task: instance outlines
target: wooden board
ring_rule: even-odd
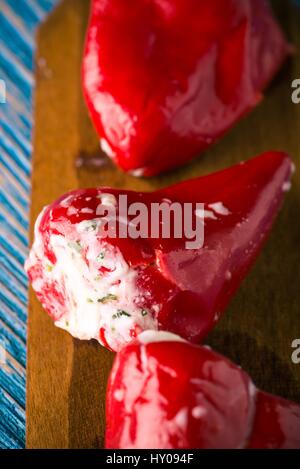
[[[31,240],[33,224],[42,207],[64,192],[74,188],[101,185],[142,190],[151,190],[174,182],[220,169],[269,149],[288,150],[300,166],[300,107],[291,103],[291,80],[300,77],[300,54],[290,60],[270,88],[263,103],[240,123],[218,144],[206,152],[204,156],[186,167],[158,178],[136,179],[123,173],[100,153],[97,137],[89,120],[82,97],[80,82],[80,67],[83,43],[88,14],[88,3],[84,0],[64,0],[42,27],[38,36],[37,67],[37,87],[35,97],[35,116],[31,219]],[[265,249],[220,322],[206,342],[238,363],[251,374],[256,384],[264,389],[300,402],[300,367],[291,362],[291,341],[300,336],[300,305],[299,292],[300,270],[300,180],[296,172],[292,191],[287,195],[286,202]],[[107,377],[114,355],[94,342],[80,342],[54,326],[30,289],[28,336],[27,397],[27,448],[98,448],[103,446],[105,389]],[[300,12],[280,0],[275,5],[281,22],[289,38],[300,49]]]

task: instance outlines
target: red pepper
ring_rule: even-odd
[[[141,333],[136,342],[128,345],[117,354],[109,380],[107,395],[106,416],[107,427],[106,434],[106,448],[122,449],[137,448],[176,449],[251,448],[300,448],[300,405],[257,390],[249,377],[241,368],[209,348],[197,346],[184,341],[176,341],[176,336],[164,337],[164,332],[148,332]]]
[[[44,307],[58,324],[80,338],[95,338],[116,351],[132,339],[135,331],[157,328],[174,332],[191,341],[198,342],[205,337],[217,321],[256,258],[268,234],[283,199],[284,193],[289,187],[293,164],[285,153],[271,152],[222,171],[206,176],[186,181],[152,193],[144,193],[106,188],[82,189],[66,194],[45,209],[39,218],[36,227],[36,239],[26,266],[29,277]],[[143,202],[150,212],[153,203],[178,203],[182,208],[184,203],[190,203],[193,208],[198,203],[203,203],[205,211],[204,226],[204,246],[188,250],[186,237],[177,240],[170,225],[171,238],[164,238],[161,233],[159,238],[103,238],[103,233],[96,230],[94,225],[99,219],[98,207],[107,204],[108,198],[116,202],[120,195],[127,195],[128,203]],[[100,327],[105,337],[105,342],[99,338]],[[116,220],[122,215],[117,211]]]
[[[101,139],[103,149],[123,169],[137,175],[149,176],[185,163],[212,144],[260,101],[262,93],[284,61],[289,51],[289,47],[265,0],[141,0],[93,0],[86,42],[82,71],[84,95],[95,127]]]

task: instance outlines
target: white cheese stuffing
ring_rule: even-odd
[[[232,277],[232,274],[228,269],[225,274],[225,279],[229,281],[230,281]]]
[[[103,152],[108,156],[113,159],[115,156],[116,155],[115,152],[114,152],[106,139],[102,138],[101,140],[100,138],[100,146]]]
[[[130,174],[135,177],[141,177],[143,176],[145,172],[145,168],[137,168],[139,169],[132,170],[131,169]]]
[[[206,415],[207,411],[203,406],[198,405],[198,406],[193,407],[192,412],[192,417],[196,418],[194,419],[199,419]]]
[[[80,212],[83,213],[93,213],[93,210],[92,209],[88,207],[85,207],[81,209]]]
[[[139,334],[138,337],[139,342],[143,344],[146,344],[154,342],[161,342],[172,341],[185,342],[185,340],[179,336],[173,333],[165,331],[149,330],[145,330]]]
[[[183,431],[186,429],[188,422],[188,409],[189,408],[185,407],[180,410],[177,413],[173,419],[173,423],[181,430]]]
[[[78,240],[72,234],[72,239],[66,236],[54,234],[50,236],[49,244],[56,257],[56,264],[49,266],[49,260],[45,257],[41,235],[38,228],[41,219],[42,213],[37,220],[35,232],[35,240],[26,266],[26,270],[42,261],[43,278],[35,280],[33,287],[37,292],[41,292],[45,282],[64,286],[66,307],[66,313],[60,314],[61,305],[55,305],[59,319],[55,322],[56,326],[66,330],[75,337],[86,340],[94,338],[101,343],[100,330],[104,330],[106,343],[114,350],[118,350],[126,343],[132,340],[132,330],[158,329],[156,307],[146,310],[140,306],[144,293],[136,287],[137,271],[129,266],[118,248],[107,243],[95,234],[100,224],[100,219],[85,220],[76,225]]]
[[[216,203],[207,204],[209,209],[201,210],[196,209],[195,212],[196,216],[200,218],[204,218],[213,220],[217,220],[218,219],[218,215],[221,216],[226,216],[230,214],[231,212],[226,208],[222,202],[214,202]]]
[[[67,210],[67,215],[70,216],[75,215],[79,212],[78,211],[75,207],[71,206],[69,206]]]
[[[216,216],[212,211],[208,210],[204,210],[204,218],[213,219],[213,220],[217,220],[217,217]],[[200,214],[198,210],[195,211],[197,216],[201,217],[202,216],[203,218],[203,211],[201,211],[202,215]]]
[[[282,191],[285,192],[289,192],[291,188],[291,183],[292,182],[289,181],[285,182],[282,186]]]
[[[209,203],[208,207],[213,210],[216,214],[226,216],[230,214],[231,212],[224,206],[222,202],[218,202],[210,204]]]
[[[117,201],[116,197],[112,194],[108,193],[102,193],[99,197],[101,201],[101,204],[105,206],[110,206],[114,207],[117,205]]]
[[[117,402],[118,401],[121,402],[124,398],[124,390],[120,389],[116,389],[118,390],[115,390],[113,396]]]

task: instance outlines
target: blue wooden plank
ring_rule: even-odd
[[[25,433],[25,421],[23,409],[14,401],[12,397],[7,394],[3,389],[0,389],[0,401],[1,399],[0,413],[1,429],[4,433],[3,437],[8,437],[5,443],[6,447],[10,448],[19,447],[24,447]]]
[[[4,250],[3,252],[2,245],[0,248],[0,261],[2,268],[3,269],[7,271],[16,278],[17,283],[22,286],[26,289],[28,286],[27,276],[25,275],[24,271],[18,264],[12,256],[8,257]]]
[[[32,44],[28,44],[21,34],[18,29],[14,24],[10,22],[8,18],[6,17],[0,11],[0,29],[2,32],[0,39],[0,44],[8,45],[11,52],[20,59],[25,67],[32,70],[33,66],[33,49]]]
[[[0,111],[0,173],[1,179],[0,202],[0,405],[0,448],[23,448],[25,444],[26,335],[27,305],[27,289],[28,283],[23,269],[23,265],[28,251],[28,239],[27,235],[30,186],[31,159],[32,102],[34,79],[33,70],[35,45],[34,40],[35,32],[38,25],[59,0],[1,0],[0,23],[0,79],[5,82],[6,95],[3,103],[1,94]]]

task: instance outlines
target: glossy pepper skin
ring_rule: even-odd
[[[147,0],[93,0],[82,67],[83,90],[93,123],[101,139],[103,150],[124,170],[137,175],[149,176],[184,164],[216,141],[245,114],[261,101],[262,93],[287,56],[289,47],[265,0]]]
[[[104,345],[117,351],[144,329],[159,329],[171,331],[193,342],[200,342],[216,323],[259,253],[282,203],[285,191],[289,189],[292,170],[291,159],[283,152],[268,152],[248,161],[210,175],[186,181],[152,193],[145,193],[105,188],[76,190],[63,196],[46,208],[40,216],[36,225],[35,241],[26,268],[33,287],[44,307],[61,327],[71,309],[78,315],[75,326],[79,328],[83,315],[86,320],[83,326],[88,330],[88,314],[95,319],[95,313],[103,318],[96,321],[92,332],[75,331],[65,326],[74,335],[84,339],[95,338]],[[97,208],[103,196],[117,200],[120,194],[127,195],[129,205],[134,202],[143,202],[150,213],[152,202],[178,203],[204,203],[204,246],[197,249],[187,249],[185,238],[133,238],[108,237],[104,242],[99,231],[91,231],[89,226],[83,230],[81,222],[95,223],[97,219]],[[97,313],[93,312],[89,297],[80,313],[75,304],[82,298],[71,298],[69,289],[74,285],[67,278],[75,270],[77,274],[75,297],[79,288],[91,287],[84,282],[96,279],[106,282],[115,269],[114,255],[116,259],[121,256],[126,264],[125,275],[120,278],[119,287],[126,297],[129,287],[125,282],[134,275],[134,284],[130,299],[134,298],[133,312],[123,305],[114,308],[116,298],[112,298],[111,307],[108,312],[108,302],[99,299]],[[54,255],[54,245],[63,243],[75,247],[72,257],[76,262],[67,273],[67,260],[59,263],[62,253]],[[103,250],[103,241],[113,258],[108,265],[96,255]],[[126,310],[131,318],[115,317],[119,309]],[[111,289],[101,293],[102,299],[106,294],[116,293],[114,282]],[[86,296],[91,297],[100,285],[94,283],[92,291]],[[148,312],[143,318],[136,310]],[[113,315],[110,322],[107,315]],[[112,329],[118,330],[112,335]]]
[[[257,390],[248,375],[239,367],[207,347],[200,347],[181,340],[176,336],[164,338],[164,332],[156,332],[151,338],[148,331],[141,334],[135,342],[128,345],[117,355],[110,376],[107,393],[106,416],[107,425],[106,434],[106,448],[122,449],[143,448],[168,449],[210,449],[221,448],[225,449],[260,448],[300,448],[300,405]]]

